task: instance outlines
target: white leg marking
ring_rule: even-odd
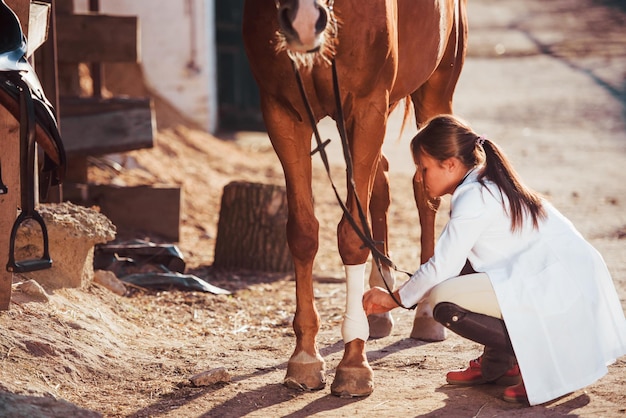
[[[344,266],[346,275],[346,309],[342,326],[342,334],[345,344],[357,338],[366,341],[369,337],[369,326],[362,303],[362,299],[364,291],[364,283],[366,263],[358,265],[348,265]]]

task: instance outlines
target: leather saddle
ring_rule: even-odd
[[[46,226],[40,215],[35,209],[35,190],[36,186],[35,159],[35,143],[39,144],[44,153],[43,162],[38,170],[39,176],[40,192],[44,198],[50,186],[61,184],[65,175],[66,165],[66,158],[53,107],[46,97],[38,77],[26,57],[27,49],[27,41],[22,32],[19,20],[15,14],[6,4],[4,0],[0,0],[0,106],[5,107],[20,123],[20,185],[21,211],[16,220],[11,232],[9,260],[7,270],[15,272],[24,272],[44,269],[52,265],[48,250],[48,238]],[[40,225],[43,237],[43,256],[39,259],[15,261],[14,247],[17,230],[26,220],[33,220]],[[2,183],[0,165],[0,194],[12,192]]]
[[[19,20],[15,14],[6,4],[4,0],[0,0],[0,105],[4,106],[21,124],[22,117],[19,106],[19,99],[25,84],[32,99],[35,113],[35,139],[46,154],[41,172],[49,177],[49,182],[43,183],[49,186],[61,184],[65,175],[66,163],[66,156],[61,137],[59,132],[54,109],[46,97],[40,82],[34,70],[26,58],[27,46],[26,38],[22,32]]]

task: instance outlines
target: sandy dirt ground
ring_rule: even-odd
[[[544,405],[529,407],[503,402],[501,386],[489,385],[468,388],[446,385],[445,372],[463,367],[480,353],[480,346],[450,333],[444,342],[427,343],[409,338],[413,312],[394,310],[396,326],[390,336],[367,342],[367,356],[375,374],[375,391],[366,398],[344,399],[330,395],[330,389],[303,393],[283,387],[282,382],[295,339],[291,325],[295,295],[292,275],[216,271],[212,265],[222,187],[235,180],[282,184],[282,173],[265,135],[239,132],[217,137],[177,124],[175,118],[157,106],[160,128],[155,148],[128,154],[121,174],[92,167],[91,179],[123,185],[148,184],[181,185],[184,193],[180,248],[185,255],[188,271],[234,293],[230,296],[178,291],[161,292],[132,290],[121,297],[98,285],[50,292],[48,303],[36,302],[15,290],[11,310],[0,313],[0,417],[368,417],[391,416],[449,417],[551,417],[555,416],[626,417],[626,358],[618,359],[603,379],[588,387]],[[455,111],[481,132],[500,143],[530,186],[549,197],[605,257],[624,307],[626,302],[626,103],[626,12],[623,3],[595,0],[470,0],[470,51],[456,94]],[[327,376],[330,383],[343,352],[340,327],[345,295],[341,263],[336,252],[335,228],[341,214],[319,162],[315,166],[316,211],[321,223],[321,244],[315,267],[316,302],[322,321],[318,344],[327,364]],[[406,271],[418,268],[419,226],[410,184],[412,166],[406,149],[414,127],[399,135],[399,115],[394,115],[385,149],[392,162],[391,250],[394,261]],[[204,387],[190,385],[191,375],[224,367],[231,380]],[[338,138],[330,120],[320,123],[325,137]],[[342,179],[343,168],[338,158],[333,170],[334,179]],[[437,227],[446,221],[445,200]]]

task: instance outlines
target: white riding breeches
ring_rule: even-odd
[[[451,302],[469,311],[486,315],[498,318],[502,318],[501,311],[489,278],[486,273],[476,273],[454,277],[446,280],[431,289],[428,300],[433,308],[440,302]]]

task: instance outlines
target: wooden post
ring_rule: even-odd
[[[10,235],[13,224],[17,216],[17,209],[20,196],[19,174],[20,170],[20,128],[19,123],[4,106],[0,105],[0,167],[3,184],[7,186],[7,193],[0,194],[0,310],[6,310],[10,309],[12,279],[13,275],[5,269],[9,256]],[[17,14],[24,34],[28,34],[27,39],[29,43],[29,53],[31,53],[44,43],[47,35],[47,28],[49,12],[48,6],[37,3],[33,3],[29,0],[7,0],[6,4]]]
[[[0,104],[0,147],[1,151],[0,158],[2,179],[7,188],[7,194],[0,194],[0,310],[8,310],[10,306],[12,280],[13,274],[6,270],[9,253],[9,243],[11,230],[17,215],[17,208],[20,194],[19,177],[19,154],[20,150],[19,131],[19,122]],[[30,1],[20,0],[7,0],[7,4],[17,15],[22,26],[22,31],[26,34],[28,29]]]
[[[242,182],[233,182],[225,186],[222,197],[214,257],[214,267],[233,269],[242,269],[274,272],[293,272],[293,263],[286,241],[287,203],[285,188],[281,186]]]
[[[19,122],[0,104],[0,150],[0,165],[2,180],[7,189],[7,194],[0,194],[0,310],[9,310],[11,298],[12,274],[5,269],[8,262],[10,233],[17,214],[17,208],[20,194],[19,179],[19,154],[20,150],[19,131]]]

